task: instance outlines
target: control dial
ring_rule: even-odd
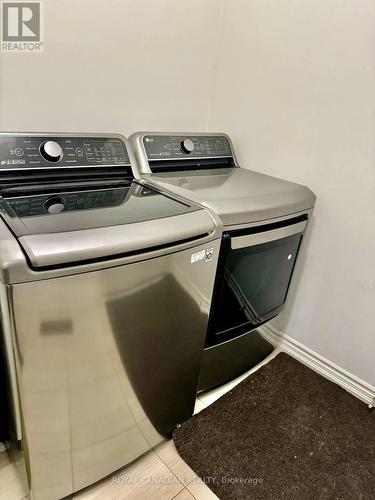
[[[194,150],[194,144],[192,140],[187,138],[181,142],[181,147],[182,151],[188,154],[192,153]]]
[[[47,160],[51,162],[57,162],[62,158],[63,154],[62,148],[61,147],[57,142],[53,141],[47,141],[40,146],[40,151],[43,157]]]
[[[55,196],[46,200],[44,204],[44,208],[52,215],[61,213],[64,209],[65,208],[64,201],[61,197]]]

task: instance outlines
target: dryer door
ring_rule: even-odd
[[[248,332],[273,317],[281,311],[285,302],[304,230],[307,224],[306,220],[300,220],[291,224],[287,221],[283,226],[277,225],[272,228],[263,226],[249,229],[245,232],[229,232],[224,235],[212,309],[206,347],[214,345]]]

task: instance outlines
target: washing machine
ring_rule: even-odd
[[[243,373],[260,362],[273,351],[273,347],[260,333],[258,328],[279,314],[284,307],[303,237],[315,203],[315,196],[308,187],[239,167],[230,137],[225,134],[140,132],[130,136],[137,158],[138,178],[210,208],[218,215],[224,226],[218,267],[202,363],[199,386],[200,391],[213,388]]]
[[[122,467],[147,451],[193,413],[222,231],[220,220],[207,209],[157,188],[136,182],[133,175],[134,159],[127,141],[120,135],[82,134],[9,134],[0,134],[0,296],[2,330],[11,388],[14,426],[13,439],[21,444],[33,500],[51,500],[68,496]]]

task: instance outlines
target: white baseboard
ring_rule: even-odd
[[[265,325],[259,329],[264,337],[271,343],[323,376],[333,382],[339,385],[356,397],[367,404],[373,403],[375,396],[375,388],[338,366],[318,354],[282,332],[271,325]]]

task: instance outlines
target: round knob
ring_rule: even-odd
[[[188,154],[192,153],[194,150],[194,144],[192,140],[190,139],[184,139],[181,143],[181,147],[182,151]]]
[[[47,141],[41,145],[40,150],[43,157],[47,160],[51,162],[56,162],[60,160],[62,158],[63,152],[61,147],[57,142],[53,141]]]
[[[61,213],[64,209],[65,208],[64,204],[64,200],[60,197],[55,196],[57,197],[52,197],[46,200],[44,204],[44,208],[52,215]]]

